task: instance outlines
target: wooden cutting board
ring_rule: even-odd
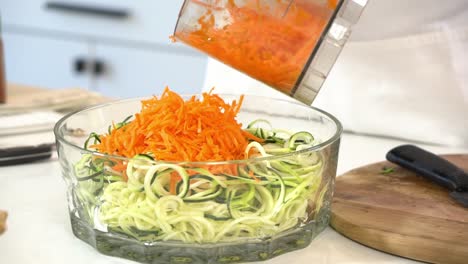
[[[352,170],[337,178],[332,206],[331,225],[335,230],[349,238],[370,247],[393,254],[417,260],[433,263],[468,263],[468,210],[451,199],[447,190],[405,169],[388,162],[381,162]],[[442,156],[468,172],[468,154],[463,155],[448,155]],[[381,173],[384,167],[393,167],[394,171],[387,174]]]

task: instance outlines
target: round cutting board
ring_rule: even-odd
[[[332,206],[331,225],[338,232],[351,239],[368,246],[389,253],[417,260],[433,263],[468,263],[468,209],[456,203],[448,194],[447,190],[406,169],[386,161],[373,164],[352,170],[337,178]],[[445,155],[444,157],[468,172],[468,154],[463,155]],[[383,173],[383,168],[394,168],[393,172]]]

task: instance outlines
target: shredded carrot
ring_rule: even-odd
[[[125,170],[127,166],[125,166],[127,165],[123,163],[125,162],[119,161],[119,162],[111,168],[114,170],[120,172]]]
[[[265,140],[254,135],[246,131],[243,131],[243,133],[245,137],[254,141],[260,142],[261,143],[265,141]]]
[[[253,171],[249,171],[248,176],[249,174],[249,177],[253,178],[256,182],[260,182],[260,179],[257,177],[255,175]]]
[[[169,38],[172,43],[176,42],[176,38],[173,36],[169,36]]]
[[[233,100],[230,104],[225,102],[221,97],[212,91],[202,94],[202,98],[192,97],[186,101],[176,93],[167,88],[159,98],[155,96],[147,100],[143,100],[141,110],[132,121],[122,127],[111,130],[110,134],[100,135],[101,142],[92,146],[99,152],[127,157],[132,157],[138,154],[152,154],[156,160],[169,161],[219,161],[243,159],[245,149],[250,140],[262,140],[242,130],[242,124],[236,121],[236,117],[241,107],[243,96],[240,96],[239,100]],[[232,166],[228,168],[224,167],[218,170],[235,170]],[[120,169],[121,163],[115,166]]]
[[[339,0],[328,0],[328,7],[334,9],[337,7],[338,3]]]
[[[170,187],[170,193],[174,195],[177,194],[177,190],[176,189],[177,183],[181,180],[179,176],[175,173],[171,173],[170,184],[169,189]]]
[[[125,182],[129,181],[128,180],[128,176],[126,170],[123,170],[122,173],[122,180]]]
[[[279,1],[274,5],[263,4],[258,0],[250,0],[244,1],[242,6],[236,5],[233,0],[229,0],[225,6],[230,15],[231,22],[221,28],[216,20],[220,17],[216,8],[208,8],[206,12],[198,21],[200,27],[192,32],[182,29],[175,32],[175,37],[182,41],[255,78],[285,93],[290,94],[303,70],[330,18],[337,4],[337,0],[329,0],[328,4],[314,4],[313,1],[297,0],[292,2],[284,1]],[[190,0],[194,3],[199,3],[199,0]],[[210,4],[215,7],[219,4]]]

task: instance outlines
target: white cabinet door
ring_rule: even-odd
[[[6,71],[7,81],[10,82],[50,88],[68,88],[73,87],[88,88],[91,80],[90,75],[84,72],[80,73],[76,71],[77,65],[76,65],[78,58],[86,58],[89,49],[86,42],[70,41],[17,34],[4,32],[3,37],[5,52]]]
[[[97,75],[95,79],[97,90],[105,95],[124,98],[157,95],[161,93],[166,86],[179,93],[198,93],[201,91],[206,68],[207,57],[192,51],[187,52],[176,49],[167,48],[153,49],[138,49],[130,47],[121,47],[98,44],[96,50],[96,60],[102,64],[103,72]]]
[[[3,24],[6,31],[23,30],[43,30],[58,33],[84,37],[92,39],[106,39],[110,41],[130,41],[164,45],[171,45],[169,37],[173,32],[183,0],[139,0],[135,1],[121,0],[0,0],[0,6]]]

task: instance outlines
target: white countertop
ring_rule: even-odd
[[[28,264],[33,263],[40,264],[85,263],[89,264],[98,263],[110,264],[123,263],[136,263],[127,260],[101,255],[95,249],[78,239],[72,234],[67,207],[65,184],[61,177],[61,171],[57,160],[31,164],[6,167],[0,167],[0,208],[9,212],[7,232],[0,237],[0,263]],[[261,263],[267,264],[336,263],[416,263],[416,262],[377,251],[352,241],[337,233],[332,228],[327,228],[305,249],[289,253]],[[399,140],[379,138],[348,134],[344,134],[342,138],[339,157],[338,174],[343,173],[353,168],[370,163],[383,160],[387,151],[396,146],[407,142]],[[447,147],[433,146],[417,144],[426,149],[440,154],[451,153],[468,153],[468,149]]]

